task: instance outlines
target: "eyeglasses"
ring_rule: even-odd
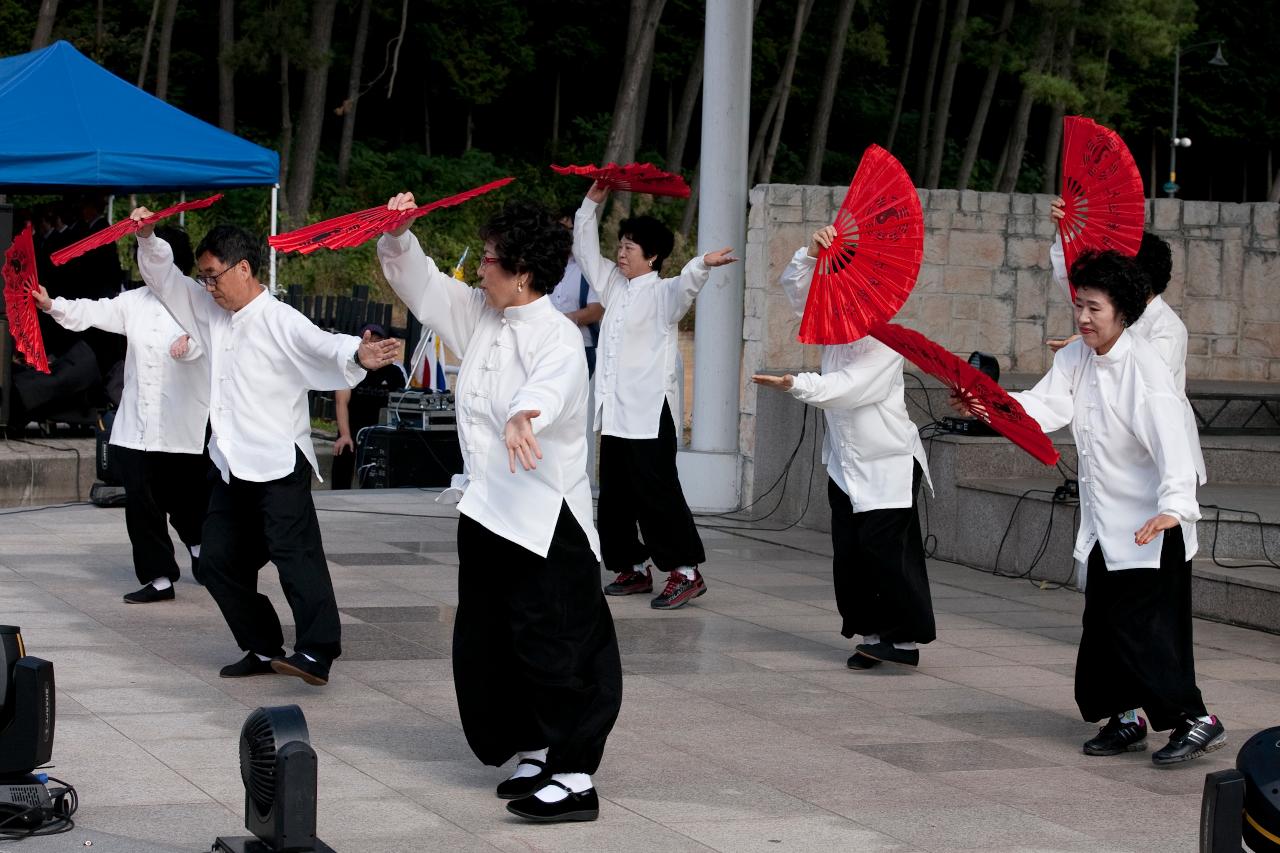
[[[480,267],[501,263],[501,259],[495,256],[483,255],[480,261]]]
[[[238,265],[239,261],[230,265],[220,272],[213,276],[203,275],[197,275],[194,277],[197,282],[205,288],[209,288],[216,285],[220,277]]]

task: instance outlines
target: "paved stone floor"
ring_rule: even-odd
[[[448,657],[456,592],[454,518],[425,492],[409,491],[317,495],[344,628],[345,652],[325,689],[278,677],[220,681],[216,668],[240,656],[207,593],[184,577],[175,603],[126,607],[119,596],[134,585],[122,511],[79,507],[0,516],[0,622],[22,625],[29,652],[56,663],[58,711],[54,774],[77,785],[82,803],[72,834],[14,844],[0,841],[0,851],[135,851],[206,850],[217,834],[242,834],[243,792],[238,771],[238,731],[255,706],[297,703],[304,708],[319,757],[320,836],[339,851],[943,851],[973,850],[1096,853],[1194,851],[1199,794],[1205,772],[1228,766],[1246,734],[1280,722],[1280,637],[1203,622],[1195,624],[1200,683],[1210,707],[1224,718],[1233,739],[1229,748],[1183,768],[1157,770],[1145,753],[1102,759],[1080,755],[1079,744],[1094,731],[1076,717],[1071,676],[1083,597],[938,562],[931,567],[940,638],[924,650],[921,668],[849,672],[830,591],[827,536],[811,531],[705,530],[710,593],[680,612],[656,613],[642,597],[611,601],[626,669],[624,708],[597,779],[603,814],[594,825],[530,826],[508,816],[491,790],[505,773],[474,761],[459,730]],[[266,570],[263,585],[287,615],[273,571]]]

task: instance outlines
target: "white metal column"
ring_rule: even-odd
[[[744,0],[707,0],[699,197],[698,248],[703,253],[729,246],[740,259],[745,255],[748,178],[749,96],[753,4]],[[691,447],[677,454],[682,486],[691,508],[718,511],[737,509],[740,499],[738,436],[740,367],[742,344],[744,269],[743,261],[713,270],[709,282],[697,299],[696,309]]]
[[[270,205],[270,235],[274,237],[277,233],[278,221],[278,199],[279,183],[271,188]],[[277,254],[274,246],[269,246],[269,292],[274,296],[277,292]]]

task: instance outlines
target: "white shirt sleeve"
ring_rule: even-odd
[[[780,277],[780,283],[791,304],[796,316],[802,318],[806,307],[808,291],[811,284],[817,259],[809,256],[807,247],[803,247],[795,253]]]
[[[522,360],[526,359],[527,378],[513,396],[508,408],[508,419],[520,411],[535,410],[540,414],[530,422],[536,435],[561,417],[573,393],[586,382],[586,368],[580,345],[568,346],[562,341],[550,339],[543,342],[531,352],[521,352]]]
[[[1167,393],[1155,393],[1146,397],[1136,409],[1133,425],[1135,437],[1150,454],[1155,463],[1160,479],[1157,495],[1158,513],[1170,515],[1184,523],[1193,523],[1199,520],[1200,514],[1196,493],[1197,474],[1183,423],[1184,405],[1180,397]]]
[[[599,295],[601,303],[608,306],[615,280],[623,277],[615,263],[601,256],[599,240],[598,204],[588,198],[584,198],[583,203],[575,215],[573,234],[573,254],[589,284]]]
[[[670,323],[677,323],[688,311],[700,291],[708,281],[711,269],[706,266],[702,255],[690,260],[684,267],[678,277],[660,280],[659,284],[661,288],[663,309],[666,320]]]
[[[1048,433],[1068,425],[1074,418],[1074,406],[1075,376],[1081,357],[1087,357],[1088,348],[1080,341],[1075,341],[1056,353],[1050,370],[1031,390],[1020,392],[1013,392],[1009,395],[1021,404],[1026,413],[1039,424],[1043,432]]]
[[[123,296],[93,300],[89,299],[75,299],[69,300],[62,297],[55,298],[48,314],[61,326],[72,331],[82,331],[91,327],[118,334],[125,334],[128,313]]]
[[[362,339],[355,336],[330,333],[318,327],[299,312],[289,311],[280,315],[285,318],[279,331],[278,343],[290,363],[299,373],[307,389],[325,391],[352,388],[365,378],[367,372],[356,364],[354,357]],[[270,298],[265,295],[258,298]]]
[[[898,379],[902,373],[903,358],[887,346],[864,348],[851,363],[839,370],[827,374],[803,373],[796,375],[790,392],[793,397],[821,409],[852,409],[882,402],[888,399],[898,386]]]
[[[1146,338],[1174,377],[1185,374],[1185,366],[1187,346],[1187,334],[1184,326],[1180,331],[1174,324],[1158,323],[1148,328]]]
[[[1063,294],[1068,305],[1074,304],[1072,297],[1065,260],[1065,255],[1060,233],[1054,236],[1055,238],[1049,253],[1052,270],[1053,279]]]
[[[426,256],[416,238],[408,231],[398,237],[385,233],[378,241],[377,250],[384,274],[394,291],[424,326],[433,330],[459,357],[463,357],[485,306],[484,292],[440,271],[432,259]]]
[[[149,237],[138,235],[138,263],[140,273],[145,283],[157,296],[182,329],[208,348],[207,330],[211,310],[222,310],[212,299],[205,288],[186,276],[174,265],[172,250],[167,242],[153,235]]]

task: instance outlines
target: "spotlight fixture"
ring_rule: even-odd
[[[332,848],[316,838],[317,757],[309,742],[309,732],[302,710],[296,705],[257,708],[245,719],[240,738],[241,777],[245,788],[245,826],[255,837],[220,837],[215,840],[212,853],[282,853],[286,851],[333,853]]]
[[[25,776],[51,759],[54,733],[55,705],[53,663],[27,655],[19,627],[0,625],[0,780],[6,781]]]
[[[1247,740],[1237,755],[1236,768],[1207,774],[1202,799],[1199,853],[1240,853],[1242,841],[1252,853],[1280,853],[1280,726],[1260,731]]]

